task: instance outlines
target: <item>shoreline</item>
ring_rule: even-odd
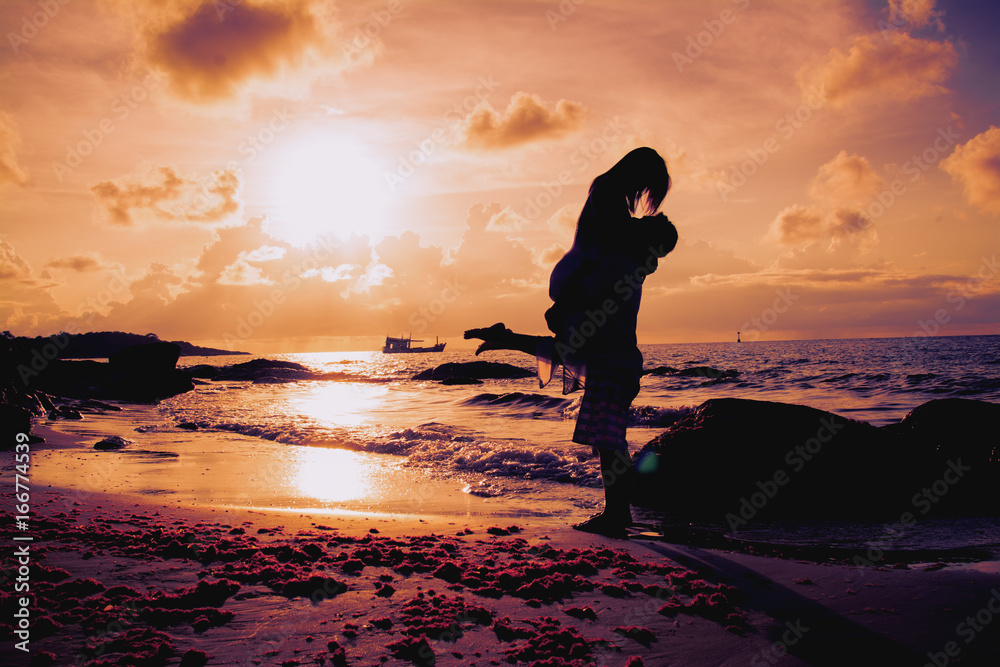
[[[1000,591],[1000,572],[987,566],[852,567],[657,540],[613,540],[568,529],[564,518],[501,510],[501,502],[484,503],[498,512],[443,513],[431,502],[410,513],[231,507],[170,502],[167,496],[35,486],[31,519],[39,540],[32,544],[33,593],[31,655],[52,654],[52,664],[72,664],[79,656],[114,660],[103,664],[315,664],[460,665],[527,664],[551,658],[554,665],[766,665],[922,664],[951,647],[969,664],[989,664],[1000,656],[999,625],[987,626],[966,644],[964,619],[976,617]],[[84,439],[58,431],[58,425],[37,430],[54,438],[32,451],[77,452]]]
[[[205,651],[211,664],[253,664],[246,651],[267,664],[381,664],[389,664],[488,665],[517,653],[528,663],[560,654],[545,654],[546,635],[590,645],[589,658],[602,665],[735,664],[843,665],[877,654],[885,664],[912,664],[960,639],[955,628],[1000,595],[1000,573],[956,568],[846,567],[644,540],[612,540],[529,519],[497,520],[481,517],[338,516],[219,508],[171,507],[143,497],[94,493],[87,503],[67,501],[66,489],[41,491],[31,517],[39,540],[32,544],[37,589],[32,652],[49,651],[61,665],[68,655],[112,649],[111,639],[131,633],[132,645],[117,658],[124,664],[145,645],[171,647],[173,657],[152,664],[174,665],[187,651]],[[986,631],[978,642],[962,646],[963,655],[987,661],[1000,655],[1000,641]],[[212,604],[194,600],[196,588],[222,581],[235,582],[234,594]],[[437,625],[413,623],[415,609],[433,616],[442,608],[447,613]],[[333,595],[316,594],[329,579],[347,587]],[[431,651],[436,661],[420,660],[420,651]],[[336,648],[344,649],[345,662],[338,662]],[[477,567],[490,574],[477,580]]]

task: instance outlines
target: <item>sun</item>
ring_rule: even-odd
[[[384,235],[390,192],[374,159],[365,145],[353,137],[328,131],[301,133],[274,149],[274,154],[268,154],[267,180],[269,220],[267,231],[273,236],[301,246],[313,243],[318,238],[332,234],[344,240],[352,234],[364,234],[376,240]]]

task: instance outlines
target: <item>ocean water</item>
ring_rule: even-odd
[[[289,452],[335,450],[356,452],[446,481],[473,497],[509,499],[575,515],[600,508],[602,496],[598,467],[590,449],[570,442],[581,394],[562,395],[559,380],[540,390],[536,378],[487,380],[478,385],[447,385],[411,379],[416,373],[443,363],[475,360],[471,349],[446,349],[444,353],[386,355],[378,352],[264,355],[269,359],[298,362],[325,379],[290,382],[207,381],[190,392],[160,402],[145,429],[183,438],[175,425],[189,421],[204,430],[241,435],[241,446],[290,447]],[[628,439],[633,453],[679,418],[710,398],[737,397],[808,405],[879,426],[899,421],[911,410],[934,398],[963,397],[1000,403],[1000,336],[978,336],[658,345],[642,346],[646,369],[712,367],[721,375],[646,374],[632,409]],[[741,530],[741,539],[862,547],[886,541],[885,529],[866,522],[806,525],[760,523]],[[893,549],[951,548],[957,546],[1000,547],[1000,525],[994,519],[926,521],[905,536],[892,536]],[[534,369],[534,359],[514,352],[489,352],[478,358]],[[182,357],[180,366],[203,364],[218,366],[246,362],[252,357]]]

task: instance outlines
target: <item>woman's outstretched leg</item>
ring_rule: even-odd
[[[464,334],[464,339],[480,339],[484,341],[476,350],[476,355],[489,350],[510,350],[523,352],[532,356],[536,356],[538,343],[542,337],[514,333],[500,322],[489,327],[466,330]]]

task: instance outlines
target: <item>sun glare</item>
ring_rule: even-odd
[[[290,137],[286,144],[276,147],[268,167],[269,202],[271,214],[267,230],[272,235],[297,245],[306,245],[325,235],[333,234],[343,240],[352,234],[364,234],[377,239],[383,235],[389,192],[376,163],[365,146],[351,137],[324,132],[316,132]]]

